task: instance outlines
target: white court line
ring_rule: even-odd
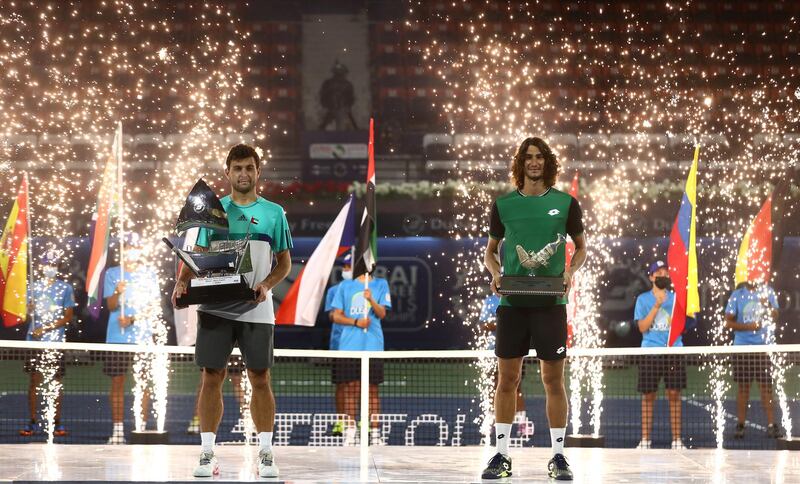
[[[687,403],[703,409],[707,411],[711,414],[711,412],[708,405],[692,399],[687,397],[683,397],[683,400]],[[766,431],[767,428],[761,425],[750,421],[745,419],[745,426],[753,428],[759,430]],[[729,420],[738,422],[738,417],[735,415],[725,410],[723,415]]]

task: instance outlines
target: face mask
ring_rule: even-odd
[[[352,280],[353,276],[353,271],[351,270],[347,271],[342,271],[342,278],[345,280]]]
[[[57,271],[56,267],[50,266],[45,266],[42,271],[44,276],[51,279],[56,277],[55,276],[57,275]]]
[[[139,260],[141,256],[141,250],[139,249],[129,249],[125,254],[125,258],[131,262],[135,262]]]
[[[663,277],[656,277],[654,283],[657,288],[662,289],[666,289],[670,286],[671,282],[670,278],[666,276],[661,276]]]

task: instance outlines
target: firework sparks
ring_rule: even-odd
[[[614,266],[613,245],[623,237],[650,237],[654,228],[646,226],[648,212],[666,199],[678,199],[693,144],[703,145],[698,186],[700,236],[714,243],[701,243],[697,257],[710,261],[701,277],[706,316],[714,320],[709,333],[714,345],[727,342],[722,301],[732,284],[731,271],[737,250],[735,244],[744,228],[743,213],[752,213],[775,181],[783,179],[797,166],[797,151],[788,149],[789,140],[782,133],[796,131],[798,120],[797,62],[788,55],[778,62],[791,67],[774,75],[756,74],[741,57],[754,39],[741,32],[741,48],[733,49],[730,44],[699,46],[691,20],[699,7],[691,3],[666,5],[658,14],[671,21],[654,30],[644,16],[652,14],[626,4],[608,4],[586,13],[566,4],[562,12],[548,11],[535,4],[498,4],[468,0],[440,8],[413,1],[407,28],[412,32],[424,32],[426,40],[408,45],[411,52],[418,52],[441,83],[436,104],[446,119],[456,160],[450,175],[465,185],[457,205],[455,237],[478,240],[486,234],[486,214],[495,194],[479,183],[505,177],[515,145],[530,134],[548,139],[566,170],[574,165],[590,169],[586,188],[581,190],[591,254],[582,272],[587,292],[596,296],[606,284],[606,268]],[[474,327],[487,280],[478,263],[483,245],[476,243],[452,262],[458,267],[458,286],[463,293],[453,315]],[[709,388],[717,403],[712,410],[718,442],[722,441],[727,371],[724,358],[713,356],[704,368],[711,369]],[[575,329],[592,328],[580,346],[603,346],[602,332],[597,328],[601,301],[594,299],[583,303],[586,312],[576,319]],[[602,381],[589,382],[594,432],[598,431],[602,397]],[[574,429],[580,428],[580,383],[571,381]],[[573,380],[597,373],[597,363],[574,361]],[[788,42],[797,32],[796,19],[791,19],[781,33]],[[485,413],[490,392],[479,382]],[[561,144],[562,133],[576,133],[576,141]],[[494,367],[481,363],[482,380],[488,378]],[[437,24],[448,24],[448,38],[440,38]],[[475,345],[482,348],[486,340],[476,334]],[[661,227],[659,235],[665,236],[669,227]],[[708,62],[697,58],[702,49]],[[667,163],[676,157],[686,161]]]

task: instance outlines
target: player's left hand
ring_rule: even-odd
[[[264,302],[268,296],[269,288],[266,283],[262,282],[257,284],[254,288],[256,295],[256,297],[253,303],[258,304]]]
[[[565,271],[564,273],[565,295],[565,296],[568,295],[571,289],[572,285],[572,280],[573,274],[569,271]]]

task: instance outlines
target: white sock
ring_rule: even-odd
[[[496,423],[495,425],[497,452],[498,452],[506,456],[509,456],[508,445],[512,424]]]
[[[554,454],[563,454],[564,450],[564,441],[566,430],[566,428],[550,428],[551,438],[551,443]]]
[[[260,451],[271,451],[272,446],[272,442],[273,432],[259,432],[259,437]]]
[[[203,452],[213,452],[213,447],[214,449],[216,435],[212,432],[201,432],[201,447]]]
[[[526,411],[522,410],[524,411],[517,411],[515,414],[515,420],[518,421],[522,422],[525,420],[527,416]]]
[[[124,433],[123,422],[115,422],[113,428],[113,434],[117,435],[121,435]]]
[[[378,428],[372,428],[371,427],[370,432],[371,437],[380,437],[380,429]]]

